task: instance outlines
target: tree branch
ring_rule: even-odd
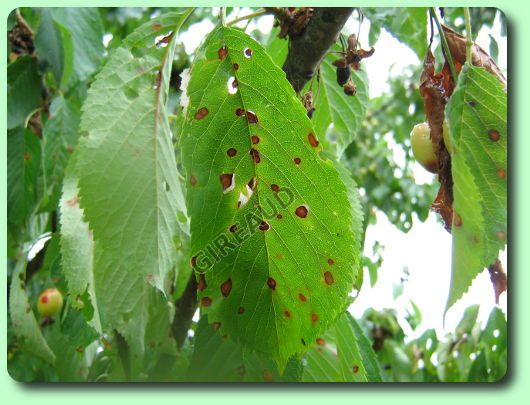
[[[181,348],[187,336],[192,320],[194,314],[197,308],[197,284],[195,272],[192,270],[190,278],[182,295],[175,303],[175,313],[171,327],[173,335],[176,341],[178,348]]]
[[[302,34],[290,40],[289,52],[286,60],[283,66],[287,78],[297,93],[301,91],[306,83],[314,76],[314,73],[329,49],[336,41],[342,28],[355,8],[337,7],[323,7],[314,9],[314,13],[309,23]]]

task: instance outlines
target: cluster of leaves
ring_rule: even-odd
[[[367,73],[355,70],[351,77],[358,91],[352,98],[337,85],[332,53],[321,62],[318,78],[303,91],[314,90],[316,110],[311,120],[280,69],[289,44],[271,33],[265,49],[243,31],[219,26],[204,40],[188,73],[182,73],[192,59],[180,46],[178,33],[213,14],[210,9],[186,10],[147,8],[95,9],[91,8],[27,9],[16,10],[9,18],[8,113],[8,281],[9,289],[8,370],[18,381],[379,381],[383,379],[376,357],[358,323],[345,310],[351,301],[347,294],[362,283],[361,249],[370,211],[381,208],[400,229],[410,230],[413,212],[425,220],[429,187],[415,185],[409,169],[410,146],[404,136],[423,113],[411,73],[391,82],[392,91],[410,102],[403,105],[395,95],[369,101]],[[394,24],[391,14],[369,9],[366,13],[375,32],[384,27],[422,53],[417,37],[427,30],[427,12],[400,10],[420,31]],[[53,323],[43,322],[34,315],[38,293],[52,285],[65,293],[66,304]],[[406,166],[401,172],[388,147],[388,135],[405,150]],[[27,255],[43,236],[49,238],[36,257]],[[492,359],[482,356],[476,372],[496,366]],[[199,322],[191,322],[197,300],[201,308]],[[104,47],[102,37],[111,34],[113,39]],[[375,284],[375,263],[369,272]],[[282,203],[282,190],[291,200]],[[361,184],[364,191],[360,196],[355,184]],[[400,120],[404,110],[413,112]]]
[[[493,309],[485,325],[478,322],[479,306],[474,304],[466,309],[455,331],[439,337],[434,329],[428,329],[417,338],[407,339],[394,310],[386,309],[379,311],[368,309],[359,322],[370,338],[382,371],[383,380],[389,382],[495,382],[501,380],[506,374],[508,361],[507,346],[507,325],[505,315],[497,306]],[[421,322],[421,312],[413,305],[413,311],[405,320],[414,331]]]

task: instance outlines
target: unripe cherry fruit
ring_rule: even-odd
[[[411,133],[411,142],[414,155],[417,161],[428,171],[432,173],[438,173],[438,160],[434,150],[433,143],[430,137],[430,128],[428,123],[426,122],[415,125]]]
[[[54,315],[60,311],[63,305],[63,299],[62,295],[58,290],[54,288],[50,288],[43,291],[40,295],[38,299],[37,306],[38,312],[43,316],[49,317]]]

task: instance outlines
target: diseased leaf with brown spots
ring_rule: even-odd
[[[311,342],[323,333],[345,307],[357,270],[357,249],[352,229],[352,215],[346,189],[331,161],[321,158],[322,146],[303,107],[286,79],[283,71],[275,65],[259,44],[238,30],[218,26],[206,39],[195,60],[187,90],[189,101],[182,136],[182,156],[188,185],[187,200],[191,221],[193,263],[196,271],[205,273],[199,298],[210,322],[220,322],[222,335],[227,335],[251,349],[276,359],[281,369],[290,356],[309,349],[303,342]],[[231,174],[231,185],[219,181],[222,174]],[[231,282],[230,295],[224,296],[224,284],[229,278]],[[208,109],[208,115],[196,118],[197,111]],[[238,84],[235,90],[231,85],[235,80]],[[220,59],[219,49],[225,49]]]
[[[453,252],[451,290],[446,309],[459,299],[468,288],[476,275],[495,262],[500,250],[505,248],[507,232],[507,94],[498,80],[484,69],[465,64],[460,74],[458,84],[447,107],[447,111],[452,147],[452,169],[454,198],[453,235]]]

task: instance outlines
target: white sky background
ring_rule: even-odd
[[[365,244],[365,255],[371,257],[373,244],[376,240],[386,247],[382,254],[384,261],[378,272],[378,280],[374,288],[370,288],[368,272],[366,270],[363,286],[356,300],[349,310],[356,317],[360,317],[367,308],[381,309],[392,308],[398,310],[399,320],[409,339],[418,336],[428,328],[435,328],[439,337],[455,329],[463,313],[464,309],[473,304],[480,304],[479,320],[485,322],[494,305],[494,296],[493,289],[487,269],[477,277],[466,295],[447,312],[444,326],[443,313],[449,290],[451,262],[451,237],[437,220],[436,214],[432,213],[424,224],[415,219],[412,229],[407,233],[403,233],[391,224],[382,212],[377,212],[377,225],[368,226]],[[362,25],[359,39],[365,50],[374,45],[376,51],[372,57],[363,60],[362,68],[368,73],[371,99],[390,89],[385,79],[390,75],[398,75],[403,68],[411,64],[421,63],[413,51],[383,30],[376,44],[368,44],[369,23],[366,19]],[[215,25],[210,21],[206,20],[192,25],[181,37],[187,53],[190,55]],[[499,56],[498,65],[504,71],[507,67],[507,45],[500,35],[500,25],[497,18],[492,30],[485,28],[480,32],[476,41],[486,52],[489,48],[489,33],[499,41]],[[422,323],[414,333],[403,318],[411,308],[410,300],[414,301],[422,312]],[[271,15],[258,18],[250,23],[248,31],[257,28],[264,32],[268,32],[274,20]],[[425,170],[416,162],[413,168],[414,175],[418,183],[434,182],[436,177]],[[399,284],[405,267],[409,274],[402,295],[393,300],[393,285]],[[227,21],[251,13],[250,9],[242,7],[227,17]],[[358,22],[351,17],[344,30],[357,33]],[[399,148],[394,148],[396,163],[404,162],[403,151]],[[506,314],[506,293],[500,296],[500,305]],[[507,270],[506,251],[499,257]],[[41,250],[35,246],[33,251]],[[213,11],[218,15],[218,8]],[[106,37],[106,43],[111,39]]]

